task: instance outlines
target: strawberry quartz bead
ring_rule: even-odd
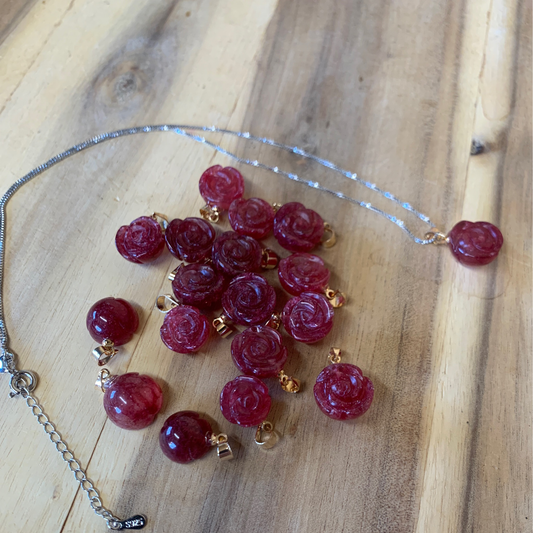
[[[87,315],[86,322],[87,328],[92,338],[99,343],[102,344],[105,339],[111,340],[115,346],[120,346],[129,342],[137,330],[139,325],[139,319],[137,313],[131,304],[125,300],[118,298],[109,297],[100,300],[91,307]]]
[[[165,314],[164,322],[160,329],[160,335],[163,342],[169,349],[175,352],[183,354],[195,353],[206,343],[210,329],[208,319],[203,315],[194,307],[186,305],[180,305],[173,308]]]
[[[322,339],[331,331],[333,324],[333,317],[334,313],[333,308],[325,296],[321,294],[310,292],[305,292],[298,296],[291,298],[284,307],[282,315],[282,323],[287,332],[296,340],[306,343],[313,343]]]
[[[224,386],[220,396],[220,404],[222,413],[225,418],[232,423],[245,427],[257,426],[265,420],[270,410],[271,404],[271,399],[267,387],[260,379],[250,376],[239,376]]]
[[[271,377],[275,377],[285,364],[288,356],[287,350],[282,343],[282,338],[278,331],[268,326],[254,326],[237,335],[232,341],[231,350],[231,355],[236,366],[246,375],[254,375],[260,378]]]
[[[161,255],[165,247],[165,241],[162,229],[158,221],[151,217],[144,216],[134,220],[129,226],[123,226],[119,228],[115,238],[115,243],[118,251],[124,258],[131,262],[140,264],[150,262],[154,260]]]
[[[372,383],[367,377],[363,376],[361,369],[354,365],[343,363],[337,363],[328,366],[322,370],[317,379],[313,391],[318,406],[324,414],[336,420],[345,420],[359,417],[368,410],[372,402],[374,394],[374,388]]]
[[[324,232],[324,222],[320,215],[314,211],[306,208],[303,204],[296,202],[290,202],[282,206],[277,212],[274,219],[274,234],[280,245],[286,249],[293,252],[308,252],[321,242],[322,236]]]
[[[222,306],[225,314],[233,323],[241,325],[250,326],[257,325],[266,322],[271,316],[274,311],[276,300],[276,296],[275,291],[262,276],[249,273],[235,277],[230,283],[228,288],[222,297]]]
[[[152,423],[162,406],[163,401],[162,390],[154,380],[148,376],[135,373],[128,373],[119,376],[113,377],[104,383],[104,408],[110,420],[120,428],[133,430],[145,428]]]
[[[196,263],[188,265],[181,265],[175,272],[175,276],[172,282],[172,286],[175,297],[180,303],[194,306],[200,308],[211,308],[219,305],[222,295],[227,287],[228,283],[225,277],[214,269],[212,265]]]
[[[175,219],[171,221],[165,231],[165,240],[170,252],[179,259],[191,263],[195,263],[203,260],[211,256],[211,249],[216,236],[215,230],[210,223],[200,218],[194,217],[190,217],[183,220]]]
[[[244,181],[242,176],[239,171],[232,167],[226,167],[224,168],[220,165],[216,165],[207,169],[202,175],[199,182],[199,189],[201,195],[208,205],[222,209],[227,210],[233,200],[242,197],[244,190]]]
[[[261,266],[262,252],[262,247],[255,239],[230,231],[222,234],[216,239],[212,249],[212,258],[216,268],[225,275],[231,277],[247,272],[252,272],[260,270]]]
[[[486,222],[477,222],[461,221],[455,225],[448,235],[449,243],[452,252],[459,262],[465,265],[472,266],[486,265],[493,261],[497,256],[503,244],[503,237],[501,232],[497,227],[490,223]]]
[[[247,200],[241,198],[233,201],[229,207],[228,216],[230,224],[234,231],[240,234],[259,239],[265,238],[272,230],[275,213],[273,207],[267,202],[259,198],[251,198]]]
[[[160,432],[159,441],[161,449],[168,458],[175,462],[183,464],[193,461],[202,457],[210,450],[209,437],[213,432],[211,427],[208,421],[200,417],[198,413],[191,411],[180,411],[170,416],[165,422]]]
[[[298,295],[304,292],[315,292],[322,293],[327,288],[330,276],[330,273],[321,258],[315,255],[307,253],[295,253],[281,260],[278,269],[278,273],[281,285],[288,292],[293,295]]]

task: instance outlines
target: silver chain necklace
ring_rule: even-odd
[[[160,132],[171,132],[208,146],[240,163],[267,170],[289,179],[334,196],[369,210],[385,218],[403,230],[411,240],[420,245],[441,244],[446,241],[446,237],[438,231],[428,217],[390,193],[327,160],[317,157],[295,146],[286,145],[267,138],[254,136],[247,132],[234,131],[215,127],[164,124],[160,125],[137,127],[104,133],[76,145],[57,155],[35,168],[15,182],[0,199],[0,373],[10,374],[11,397],[22,397],[74,475],[81,488],[85,493],[94,512],[105,520],[108,528],[112,530],[131,529],[142,529],[147,521],[142,514],[122,521],[103,505],[99,492],[54,425],[48,418],[37,398],[33,395],[37,382],[35,375],[30,371],[17,369],[15,353],[10,349],[7,327],[5,322],[3,289],[5,268],[6,205],[13,195],[24,185],[48,169],[73,155],[103,142],[122,137],[141,133]],[[303,179],[296,174],[283,171],[276,166],[272,167],[255,160],[242,158],[197,134],[190,132],[211,132],[229,135],[275,147],[313,161],[358,183],[388,199],[414,215],[431,228],[423,238],[419,238],[407,227],[403,221],[369,203],[355,199],[340,192],[326,187],[315,181]]]

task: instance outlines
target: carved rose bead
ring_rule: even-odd
[[[222,234],[216,239],[212,249],[212,259],[217,269],[221,272],[230,277],[247,272],[252,272],[260,270],[261,266],[262,252],[262,247],[255,239],[230,231]]]
[[[321,294],[309,292],[305,292],[298,296],[291,298],[284,307],[282,317],[282,323],[287,332],[296,340],[306,343],[314,343],[324,338],[332,330],[334,313],[333,308],[325,296]]]
[[[137,330],[139,325],[139,321],[138,314],[130,303],[125,300],[119,298],[107,297],[96,302],[90,309],[87,315],[86,322],[87,329],[94,340],[101,344],[106,339],[111,340],[115,346],[120,346],[129,342]]]
[[[242,235],[246,235],[258,239],[263,239],[272,231],[275,212],[272,206],[267,202],[259,198],[251,198],[247,200],[241,198],[233,201],[229,207],[228,216],[230,224],[234,231]]]
[[[181,260],[191,263],[195,263],[201,261],[206,258],[210,257],[212,246],[216,236],[215,230],[210,223],[200,218],[194,217],[190,217],[183,220],[177,219],[172,220],[165,231],[165,240],[170,251],[174,256]]]
[[[209,437],[213,432],[211,426],[208,421],[200,417],[198,413],[191,411],[180,411],[170,416],[165,422],[160,432],[159,441],[161,449],[168,458],[175,462],[183,464],[193,461],[202,457],[210,450]]]
[[[219,305],[222,295],[227,287],[228,283],[225,277],[214,269],[212,265],[197,263],[192,264],[182,265],[177,271],[174,279],[172,283],[173,292],[179,302],[183,304],[190,305],[200,308],[211,308]]]
[[[233,200],[242,197],[244,190],[244,181],[242,176],[239,171],[232,167],[226,167],[224,168],[220,165],[216,165],[207,169],[202,175],[199,182],[199,187],[201,195],[208,205],[217,207],[221,209],[227,210]]]
[[[293,295],[298,295],[304,292],[323,292],[328,285],[330,273],[321,258],[315,255],[307,253],[295,253],[281,260],[278,269],[278,273],[281,284],[286,291]]]
[[[282,338],[278,331],[268,326],[254,326],[235,336],[232,342],[231,349],[232,358],[236,366],[246,375],[254,375],[261,378],[268,377],[275,377],[285,364],[288,356],[287,350],[282,343]]]
[[[367,411],[372,403],[374,392],[373,384],[367,377],[363,376],[362,371],[355,365],[343,363],[337,363],[328,366],[322,370],[317,379],[313,390],[316,402],[323,413],[336,420],[345,420],[359,417]]]
[[[105,390],[103,402],[105,410],[110,420],[120,428],[133,430],[144,428],[151,424],[162,407],[163,399],[162,391],[158,384],[150,377],[136,373],[128,373],[119,376],[113,377],[104,386]]]
[[[236,324],[253,326],[266,322],[271,316],[274,311],[276,300],[276,295],[274,290],[262,276],[255,274],[243,274],[234,278],[230,283],[228,288],[222,298],[222,304],[225,315]]]
[[[205,343],[209,335],[210,327],[207,318],[198,311],[195,307],[185,305],[181,305],[173,308],[165,314],[164,322],[160,329],[161,338],[164,344],[171,350],[178,353],[187,354],[198,351]]]
[[[324,230],[324,224],[323,220],[318,213],[310,209],[305,208],[303,204],[296,202],[291,202],[283,205],[277,212],[274,221],[274,234],[280,245],[289,251],[298,252],[308,252],[320,243]]]
[[[262,423],[268,415],[271,405],[271,399],[267,387],[262,381],[255,377],[249,376],[239,376],[232,381],[226,384],[221,392],[220,401],[221,410],[224,417],[232,423],[247,427],[256,426]]]
[[[470,266],[476,266],[485,265],[493,261],[497,256],[503,244],[503,238],[502,234],[498,228],[492,224],[487,222],[477,222],[461,221],[455,225],[448,235],[449,239],[449,244],[453,254],[462,264]]]
[[[118,251],[124,258],[131,262],[140,264],[150,262],[154,260],[161,255],[165,247],[165,241],[162,229],[159,223],[154,218],[144,216],[136,219],[128,226],[123,226],[119,228],[115,238],[115,243]]]

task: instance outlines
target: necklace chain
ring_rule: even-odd
[[[434,225],[428,217],[390,193],[325,159],[320,158],[297,147],[283,144],[267,138],[257,137],[247,132],[234,131],[215,127],[164,124],[160,125],[137,127],[103,133],[76,145],[48,160],[17,180],[0,199],[0,373],[11,374],[12,397],[19,396],[23,397],[39,423],[52,441],[87,496],[94,512],[105,519],[109,529],[127,529],[126,525],[103,505],[98,491],[53,424],[48,418],[38,400],[32,393],[36,383],[34,375],[30,372],[17,369],[15,353],[9,349],[9,340],[5,320],[3,290],[5,267],[6,225],[6,205],[14,194],[24,185],[48,169],[75,154],[106,141],[139,133],[162,132],[169,131],[206,145],[240,163],[267,170],[367,209],[384,217],[403,230],[414,243],[424,245],[436,243],[438,233],[434,230],[425,235],[431,238],[419,239],[408,229],[403,221],[369,203],[355,199],[340,192],[326,187],[315,181],[303,179],[296,174],[283,171],[276,166],[272,167],[255,160],[242,158],[205,138],[190,132],[211,132],[229,135],[271,146],[297,155],[314,162],[360,184],[390,200],[417,217],[433,229]]]

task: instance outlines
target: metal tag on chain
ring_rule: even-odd
[[[136,530],[143,529],[146,525],[146,517],[143,515],[136,515],[132,517],[122,521],[117,522],[117,527],[112,529],[122,530],[123,529]]]

